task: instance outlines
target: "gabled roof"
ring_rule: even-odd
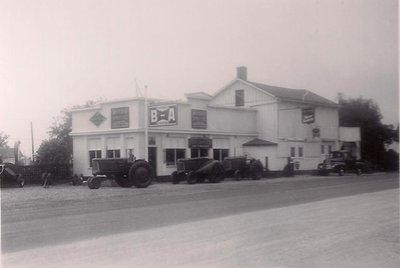
[[[248,81],[244,81],[278,98],[283,100],[294,101],[299,101],[303,102],[319,104],[332,105],[336,106],[339,105],[332,101],[318,95],[308,90],[304,89],[292,89],[280,87],[272,86],[254,82]]]
[[[243,144],[243,146],[266,146],[277,145],[277,143],[272,142],[257,138],[255,138]]]

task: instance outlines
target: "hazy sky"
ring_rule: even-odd
[[[15,140],[21,140],[23,151],[30,156],[30,121],[34,126],[36,150],[47,135],[48,127],[63,108],[83,103],[87,100],[124,98],[135,96],[135,78],[141,87],[147,84],[150,98],[182,99],[187,92],[203,91],[212,94],[234,79],[237,65],[248,66],[248,80],[272,85],[295,88],[305,88],[333,100],[339,91],[350,97],[372,98],[380,107],[385,123],[398,124],[398,3],[394,0],[170,0],[125,0],[92,0],[38,1],[0,0],[0,130],[10,135],[9,143],[12,147]]]

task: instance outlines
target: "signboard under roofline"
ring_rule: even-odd
[[[121,107],[117,108],[111,108],[111,129],[128,128],[129,128],[129,107]]]
[[[191,110],[192,124],[192,128],[195,129],[207,129],[207,111],[205,110],[193,109]]]
[[[172,104],[170,105],[159,105],[149,106],[149,127],[162,126],[176,125],[178,120],[177,115],[178,115],[177,106],[176,104]]]

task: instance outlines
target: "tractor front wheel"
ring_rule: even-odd
[[[240,170],[235,170],[234,175],[234,177],[236,181],[240,181],[242,178],[242,174],[241,176]]]
[[[180,180],[179,176],[177,171],[173,171],[171,175],[173,185],[174,184],[179,184]]]
[[[190,184],[195,184],[197,181],[196,175],[194,171],[190,171],[187,175],[187,183]]]
[[[153,178],[153,171],[151,166],[145,161],[136,161],[131,167],[129,171],[129,177],[133,185],[138,188],[145,188],[149,186],[152,182]]]
[[[19,174],[17,178],[17,183],[20,188],[24,187],[25,183],[25,181],[22,175],[23,174]]]
[[[101,178],[97,177],[91,177],[90,179],[89,177],[88,183],[88,187],[91,189],[99,189],[101,186]]]

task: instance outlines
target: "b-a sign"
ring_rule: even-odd
[[[173,125],[177,124],[177,107],[174,103],[174,105],[170,105],[152,106],[149,107],[149,126],[158,126]]]

